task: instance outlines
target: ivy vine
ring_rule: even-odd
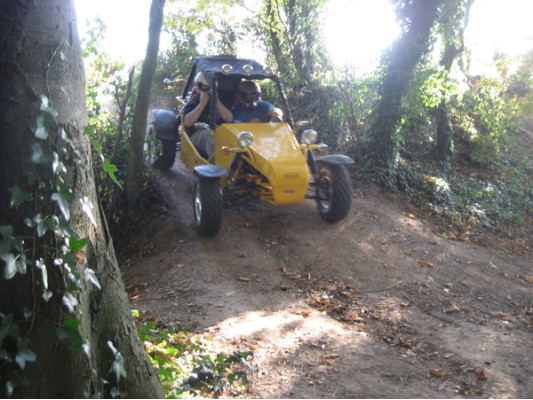
[[[35,290],[46,303],[54,296],[61,296],[61,302],[67,312],[57,332],[58,339],[68,339],[90,359],[90,343],[84,343],[78,329],[81,322],[75,318],[78,302],[76,294],[82,290],[82,280],[100,291],[101,286],[94,270],[87,268],[84,251],[89,239],[80,236],[71,223],[71,206],[74,201],[79,201],[82,210],[92,225],[96,227],[96,222],[92,212],[93,206],[88,197],[77,198],[67,179],[67,174],[75,168],[83,168],[82,159],[71,136],[64,127],[57,123],[58,114],[46,96],[41,96],[41,108],[36,120],[35,133],[36,140],[31,146],[31,161],[35,167],[25,173],[26,185],[29,189],[25,190],[18,186],[10,187],[10,208],[16,209],[26,203],[33,204],[35,215],[24,218],[24,225],[31,230],[33,236],[29,241],[27,232],[15,232],[12,225],[0,225],[0,258],[3,262],[3,279],[10,280],[17,275],[27,274],[29,268],[35,268],[39,282],[34,284]],[[29,384],[22,374],[26,364],[37,360],[37,354],[32,350],[28,332],[22,334],[20,324],[32,320],[35,311],[27,309],[22,310],[23,320],[17,320],[13,314],[4,314],[0,308],[0,368],[3,372],[8,371],[3,380],[5,395],[11,397],[17,387]],[[119,396],[118,383],[125,375],[122,356],[109,341],[109,347],[115,359],[110,371],[115,375],[117,387],[110,390],[113,396]],[[48,270],[57,267],[63,274],[65,281],[65,290],[53,294],[48,285]],[[45,214],[39,211],[45,209],[50,200],[56,205],[51,213]],[[56,244],[43,246],[41,240]]]

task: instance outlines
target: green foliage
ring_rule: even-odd
[[[81,348],[81,337],[77,329],[79,322],[72,316],[76,311],[78,304],[75,294],[83,288],[83,279],[99,287],[96,274],[81,261],[84,249],[88,240],[79,236],[71,225],[71,203],[77,199],[67,181],[69,170],[82,167],[81,159],[72,139],[66,130],[75,128],[61,126],[56,123],[57,113],[43,95],[40,112],[36,120],[35,136],[36,142],[30,145],[32,149],[31,159],[35,168],[29,173],[23,189],[18,186],[10,188],[11,196],[11,208],[23,208],[27,216],[23,223],[30,231],[16,232],[12,226],[0,226],[0,259],[4,260],[3,278],[10,281],[17,275],[26,275],[28,267],[35,268],[34,294],[48,302],[52,296],[61,296],[61,302],[69,313],[62,321],[58,321],[59,327],[57,332],[60,339],[70,339],[73,344]],[[32,313],[22,309],[23,320],[15,320],[12,314],[5,315],[0,311],[0,368],[6,377],[6,394],[11,397],[15,388],[27,383],[23,376],[23,372],[28,362],[35,362],[38,356],[33,352],[26,332],[18,326],[32,319]],[[53,292],[49,290],[48,269],[61,272],[66,286]],[[84,198],[83,210],[93,224],[92,205],[88,198]],[[55,207],[49,206],[55,203]]]
[[[471,80],[468,88],[463,97],[463,101],[457,108],[458,140],[462,140],[467,146],[469,160],[476,165],[487,167],[499,164],[504,151],[508,150],[510,135],[515,128],[515,123],[518,110],[517,100],[507,95],[506,80],[479,77]]]
[[[292,86],[299,88],[307,86],[313,83],[324,82],[330,67],[320,30],[322,14],[324,7],[325,1],[300,0],[287,2],[279,0],[269,0],[263,2],[263,9],[258,19],[257,31],[265,38],[267,45],[267,59],[271,65],[277,65],[279,74],[283,81],[291,82]]]
[[[154,322],[145,322],[138,325],[139,338],[145,343],[145,348],[164,388],[166,398],[203,397],[217,397],[221,395],[236,394],[244,392],[248,384],[246,368],[251,368],[246,361],[252,354],[248,351],[235,353],[228,355],[213,352],[207,347],[207,343],[197,336],[172,327],[158,327]]]
[[[326,142],[331,146],[339,151],[357,155],[361,155],[369,126],[369,117],[373,104],[378,100],[378,92],[379,80],[377,74],[368,74],[362,77],[356,78],[345,77],[346,79],[338,81],[337,85],[339,89],[338,96],[330,103],[329,118],[331,122],[336,121],[339,126],[338,135],[333,135],[333,139],[337,142]]]
[[[92,147],[93,165],[96,186],[102,206],[111,230],[114,234],[119,216],[124,214],[125,207],[125,196],[123,188],[127,167],[127,155],[135,98],[131,93],[136,93],[135,87],[138,83],[138,78],[131,69],[127,74],[123,64],[112,60],[111,56],[104,51],[102,44],[106,31],[106,26],[102,21],[96,20],[94,25],[88,32],[88,37],[82,47],[86,70],[86,84],[88,123],[84,130],[84,134],[89,138]],[[134,79],[130,83],[130,76]],[[127,89],[131,84],[131,90]]]
[[[192,60],[200,55],[237,54],[239,50],[237,44],[247,33],[244,28],[246,21],[241,19],[244,10],[241,5],[242,1],[232,1],[228,0],[180,1],[171,0],[166,2],[163,33],[170,37],[170,46],[159,55],[158,66],[154,79],[157,83],[156,87],[160,86],[164,78],[186,78],[192,64]],[[238,7],[241,11],[237,12]]]

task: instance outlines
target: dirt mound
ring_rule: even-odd
[[[249,371],[250,391],[243,397],[264,398],[438,398],[477,397],[518,398],[533,397],[533,330],[533,272],[531,262],[493,246],[484,247],[470,243],[445,240],[434,233],[433,227],[399,202],[372,187],[355,184],[352,209],[346,219],[332,226],[321,220],[313,202],[278,208],[258,203],[224,211],[222,229],[214,239],[197,236],[192,225],[192,177],[178,162],[171,170],[162,174],[159,184],[168,201],[169,214],[160,216],[147,226],[140,226],[137,238],[132,243],[123,269],[133,308],[140,310],[143,317],[178,323],[207,335],[224,352],[253,350],[255,371]]]

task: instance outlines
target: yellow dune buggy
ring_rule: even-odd
[[[351,182],[346,166],[354,162],[350,157],[342,155],[323,155],[326,146],[317,142],[317,132],[307,128],[305,123],[294,124],[281,83],[276,75],[255,61],[235,58],[230,55],[195,59],[180,100],[186,102],[194,84],[194,78],[198,71],[203,72],[211,87],[210,103],[212,120],[209,125],[214,142],[215,153],[208,159],[203,158],[193,144],[182,122],[180,128],[181,147],[180,156],[183,163],[195,176],[193,196],[194,225],[200,234],[208,236],[214,235],[221,229],[223,209],[239,205],[251,200],[263,200],[275,206],[301,203],[306,199],[314,199],[322,219],[332,224],[344,218],[350,210],[352,193]],[[246,123],[229,123],[217,124],[215,108],[216,95],[230,108],[241,80],[272,81],[279,93],[288,122]]]

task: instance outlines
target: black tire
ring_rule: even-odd
[[[193,195],[193,210],[195,227],[198,233],[205,236],[213,236],[220,230],[222,223],[223,200],[220,188],[220,183],[218,178],[202,178],[197,176],[195,180]]]
[[[162,146],[162,153],[153,164],[153,168],[162,170],[162,171],[170,169],[173,165],[175,161],[176,155],[176,140],[161,140]]]
[[[351,207],[352,189],[351,183],[348,172],[345,167],[341,165],[329,164],[321,161],[317,161],[317,165],[318,177],[316,183],[316,202],[319,213],[322,219],[329,223],[335,223],[343,219],[348,213]]]

